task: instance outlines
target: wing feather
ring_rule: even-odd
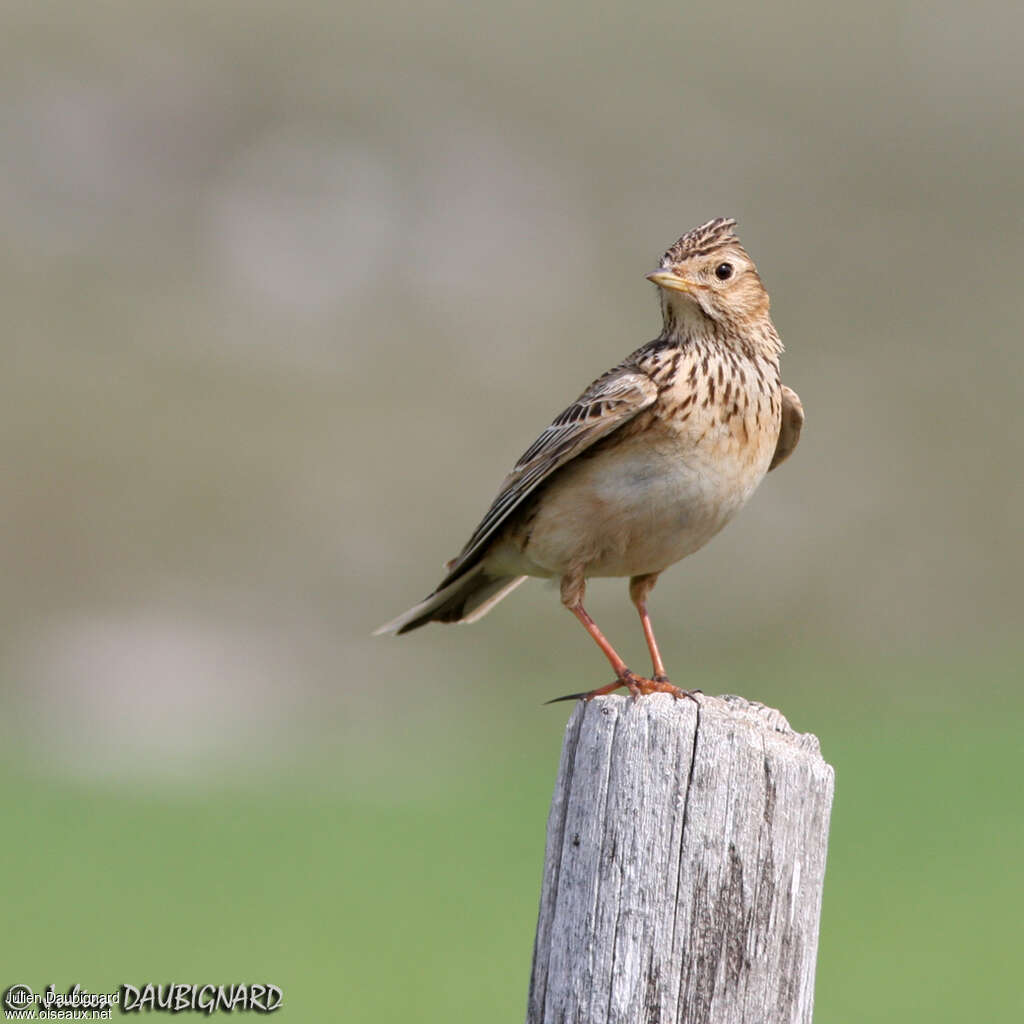
[[[798,444],[804,421],[804,412],[800,397],[788,386],[782,385],[782,415],[780,432],[776,448],[769,470],[773,470],[790,456]]]
[[[446,565],[449,574],[440,586],[444,587],[472,566],[499,529],[530,494],[558,469],[655,402],[658,387],[648,375],[635,367],[621,366],[610,371],[590,385],[578,399],[555,418],[520,458],[502,484],[491,506],[459,555]]]

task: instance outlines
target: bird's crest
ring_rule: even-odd
[[[703,255],[730,243],[739,243],[734,230],[737,222],[729,218],[715,218],[686,233],[665,252],[661,262],[663,267],[679,263],[688,258],[699,255]]]

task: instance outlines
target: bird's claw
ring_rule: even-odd
[[[560,702],[564,702],[572,700],[581,699],[588,700],[595,694],[584,692],[580,692],[564,695],[544,702],[544,706]]]

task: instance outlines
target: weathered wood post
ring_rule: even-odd
[[[605,697],[577,706],[568,724],[548,823],[546,855],[526,1024],[810,1024],[818,934],[834,776],[814,736],[795,734],[780,713],[737,697],[700,697],[701,704],[657,694],[634,702],[626,697]]]

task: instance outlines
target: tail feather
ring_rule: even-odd
[[[528,576],[500,577],[491,580],[489,584],[476,590],[467,600],[462,610],[462,615],[456,622],[467,624],[475,622],[482,618],[497,604],[515,589],[527,580]]]
[[[527,578],[508,576],[492,577],[480,571],[462,576],[393,620],[376,629],[372,635],[392,634],[400,635],[433,621],[448,623],[470,623],[478,620]]]

